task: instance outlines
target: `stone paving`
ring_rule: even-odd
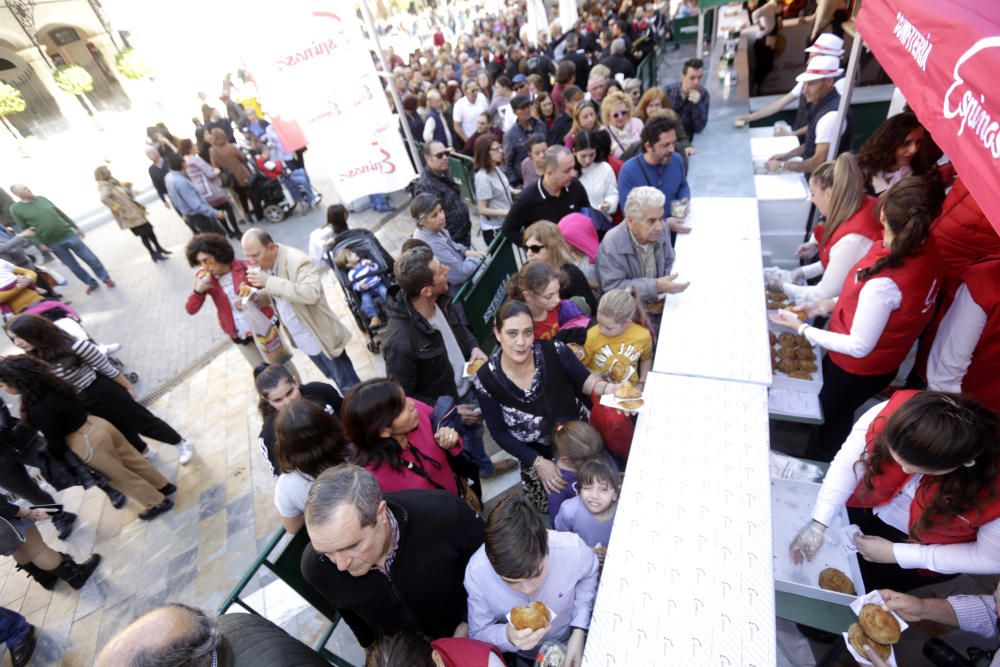
[[[138,521],[134,502],[117,512],[99,490],[69,489],[59,500],[80,516],[73,536],[60,543],[50,525],[39,526],[50,545],[81,558],[96,550],[105,558],[91,582],[78,592],[61,583],[51,593],[15,570],[12,558],[0,558],[0,605],[23,613],[41,631],[34,665],[90,666],[97,650],[132,617],[154,604],[169,600],[180,601],[214,611],[279,525],[273,502],[273,481],[255,445],[260,422],[250,373],[240,353],[226,342],[210,305],[191,318],[182,310],[194,273],[181,255],[189,233],[173,212],[158,204],[150,207],[150,216],[164,245],[174,251],[172,260],[154,266],[137,240],[108,223],[88,232],[86,240],[106,264],[120,287],[86,296],[75,278],[63,291],[83,316],[85,325],[97,340],[122,342],[121,358],[141,375],[140,396],[189,368],[216,346],[221,351],[150,407],[195,443],[197,455],[188,466],[180,467],[173,447],[160,445],[157,466],[179,486],[174,510],[150,522]],[[263,575],[247,589],[254,593],[255,607],[310,644],[322,631],[321,618],[272,576]],[[389,251],[395,253],[414,227],[408,216],[365,211],[351,216],[350,225],[372,228]],[[308,233],[323,221],[320,210],[266,227],[278,241],[305,249]],[[364,338],[357,332],[348,350],[362,379],[385,374],[382,359],[367,352]],[[364,659],[350,631],[340,627],[328,646],[358,665]],[[327,271],[324,280],[327,296],[344,322],[355,328],[339,287]],[[294,360],[305,381],[322,379],[310,361],[299,353]],[[516,483],[516,472],[486,487],[491,496]],[[17,351],[5,340],[1,354]],[[405,197],[395,194],[392,200],[401,205]]]

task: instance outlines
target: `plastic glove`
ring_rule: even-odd
[[[790,553],[792,560],[795,564],[800,564],[804,561],[812,561],[816,554],[823,544],[826,527],[822,524],[814,520],[805,525],[800,531],[790,546]]]
[[[818,243],[815,241],[809,241],[799,245],[796,251],[796,255],[799,259],[808,260],[816,255],[818,248]]]
[[[780,287],[783,282],[793,282],[792,277],[792,272],[779,267],[773,266],[764,269],[764,277],[768,286],[775,287]]]

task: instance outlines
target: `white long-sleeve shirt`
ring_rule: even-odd
[[[978,529],[976,541],[967,543],[930,545],[905,543],[894,543],[893,552],[900,567],[907,569],[928,569],[938,573],[992,574],[1000,571],[1000,519],[985,524]],[[823,482],[812,515],[813,519],[828,526],[860,483],[864,474],[864,467],[856,464],[866,448],[866,434],[870,424],[889,402],[883,402],[870,409],[859,418],[831,465]],[[874,509],[874,514],[889,526],[908,534],[909,528],[910,507],[922,476],[918,474],[911,477],[903,487],[889,502]]]
[[[601,204],[607,204],[608,217],[613,216],[618,206],[619,198],[618,187],[613,168],[606,162],[595,162],[582,170],[579,180],[586,190],[591,208],[601,210]]]
[[[885,328],[891,314],[902,305],[902,295],[896,283],[891,278],[877,277],[868,280],[860,291],[857,307],[850,331],[847,335],[812,327],[805,329],[804,334],[810,342],[821,347],[856,358],[862,358],[868,355],[875,347]]]
[[[436,122],[433,116],[428,115],[425,122],[422,138],[424,143],[428,143],[434,140],[434,134],[436,127]],[[448,139],[448,145],[454,146],[454,142],[451,129],[446,122],[442,123],[445,135]],[[444,119],[443,113],[441,116],[442,120]]]
[[[799,304],[807,302],[832,298],[839,296],[845,280],[853,266],[868,253],[874,243],[871,239],[861,234],[846,234],[831,247],[828,263],[825,271],[820,261],[802,267],[803,277],[809,280],[822,275],[820,282],[815,285],[800,286],[787,282],[783,284],[783,291]]]
[[[957,290],[952,304],[940,324],[929,355],[927,366],[928,389],[938,391],[960,393],[962,382],[970,366],[974,350],[978,344],[987,320],[987,314],[973,299],[964,282]]]

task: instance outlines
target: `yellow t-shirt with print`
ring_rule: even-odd
[[[626,373],[619,381],[628,380],[633,383],[638,383],[639,362],[652,359],[653,340],[648,328],[632,322],[623,333],[612,338],[605,336],[597,325],[590,327],[584,346],[584,366],[598,374],[609,373],[613,367],[624,367]]]

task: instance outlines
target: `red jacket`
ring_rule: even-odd
[[[489,659],[491,653],[502,659],[502,653],[495,647],[484,642],[467,638],[457,638],[449,637],[431,641],[432,648],[437,651],[446,667],[487,667]]]
[[[240,338],[235,330],[235,326],[231,305],[216,277],[212,274],[207,292],[202,294],[192,291],[187,300],[185,307],[188,314],[193,315],[199,312],[207,296],[210,296],[216,308],[219,325],[229,338],[234,339]],[[231,271],[235,289],[238,293],[241,285],[249,283],[246,276],[247,263],[243,260],[235,259],[231,265]],[[273,310],[266,306],[259,309],[270,319],[274,315]]]
[[[931,236],[935,243],[941,258],[943,272],[946,277],[958,278],[974,263],[988,256],[1000,256],[1000,237],[959,177],[945,199],[941,213],[932,225]]]
[[[997,492],[992,500],[983,502],[975,509],[958,516],[937,516],[928,528],[915,536],[912,529],[937,492],[939,481],[936,476],[924,475],[919,483],[915,496],[910,506],[909,533],[911,541],[926,544],[948,544],[974,542],[977,538],[978,528],[1000,517],[1000,478],[994,482]],[[894,460],[882,464],[880,471],[872,478],[873,490],[867,490],[862,481],[847,502],[848,507],[865,508],[875,507],[888,503],[903,487],[910,478]],[[901,405],[920,392],[909,390],[902,390],[895,393],[886,406],[869,426],[866,436],[866,457],[873,451],[876,438],[884,429],[890,417]]]
[[[995,257],[973,265],[964,273],[963,280],[976,304],[986,312],[987,320],[979,341],[973,352],[972,359],[962,383],[962,392],[1000,415],[1000,257]]]
[[[814,228],[814,234],[818,242],[818,252],[820,260],[824,269],[828,266],[830,251],[837,242],[848,234],[859,234],[868,238],[877,243],[883,239],[883,230],[881,224],[876,220],[874,212],[878,199],[870,196],[865,196],[860,207],[853,215],[838,226],[829,239],[825,238],[826,223],[817,224]]]
[[[928,240],[917,255],[906,259],[900,267],[884,269],[874,276],[890,278],[896,283],[902,295],[902,305],[892,312],[874,349],[868,355],[859,359],[845,354],[829,351],[830,358],[843,370],[856,375],[879,375],[896,370],[906,357],[913,344],[931,319],[939,285],[939,261],[932,243]],[[829,331],[848,335],[851,329],[861,290],[866,283],[857,279],[857,272],[874,264],[877,259],[888,255],[890,249],[878,241],[867,254],[853,267],[846,280],[829,324]]]

